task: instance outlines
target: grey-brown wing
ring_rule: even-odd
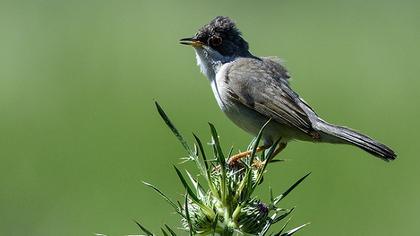
[[[264,61],[259,61],[253,60],[235,62],[229,69],[226,75],[228,77],[226,80],[228,84],[227,88],[228,92],[232,99],[258,112],[267,118],[271,118],[278,122],[298,129],[308,134],[312,129],[311,121],[306,113],[301,107],[300,100],[296,93],[291,90],[285,78],[280,77],[281,74],[268,68]]]
[[[269,56],[265,57],[262,57],[260,58],[264,63],[266,67],[268,67],[269,70],[274,72],[277,75],[276,78],[280,78],[287,82],[289,82],[287,80],[291,78],[290,74],[284,66],[282,61],[279,57],[273,56]]]

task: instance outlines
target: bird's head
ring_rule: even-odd
[[[192,37],[180,39],[181,44],[192,46],[196,51],[198,63],[201,66],[213,66],[216,64],[222,64],[238,57],[247,57],[252,56],[248,50],[248,43],[242,38],[241,33],[237,28],[234,22],[228,17],[218,16],[198,30],[198,32]]]

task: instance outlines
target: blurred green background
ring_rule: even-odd
[[[321,145],[299,142],[292,143],[282,155],[288,162],[271,167],[259,195],[267,200],[269,183],[277,194],[307,172],[312,171],[312,175],[282,204],[286,207],[297,206],[290,226],[313,222],[298,235],[419,235],[420,190],[418,182],[420,177],[418,152],[419,114],[420,1],[326,1],[142,1],[7,1],[1,0],[0,8],[0,235],[92,235],[97,232],[112,235],[135,234],[139,231],[131,219],[137,219],[156,232],[163,223],[177,227],[179,219],[168,205],[153,192],[141,184],[141,180],[152,182],[174,199],[182,199],[183,190],[172,168],[184,154],[182,148],[163,123],[155,110],[153,99],[158,100],[176,124],[192,141],[190,133],[194,131],[205,140],[209,140],[208,120],[216,124],[227,151],[232,144],[236,149],[244,149],[252,137],[236,127],[219,111],[208,82],[199,72],[192,49],[178,44],[178,38],[192,36],[199,27],[218,15],[227,15],[235,20],[256,55],[277,55],[283,57],[294,79],[291,86],[327,120],[359,129],[393,147],[399,155],[399,159],[391,163],[385,163],[349,146]]]

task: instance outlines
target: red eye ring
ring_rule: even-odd
[[[214,46],[218,46],[222,44],[222,38],[218,36],[212,36],[209,40],[211,45]]]

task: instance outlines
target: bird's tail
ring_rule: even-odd
[[[334,143],[341,143],[350,144],[358,147],[373,155],[386,161],[390,161],[396,159],[396,153],[391,149],[385,145],[365,135],[345,127],[330,124],[322,120],[318,120],[316,127],[316,129],[322,132],[321,139],[322,141]]]

